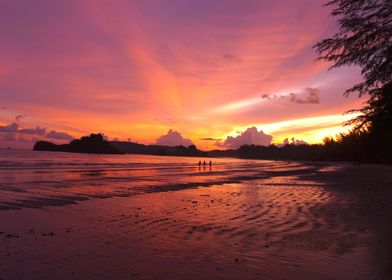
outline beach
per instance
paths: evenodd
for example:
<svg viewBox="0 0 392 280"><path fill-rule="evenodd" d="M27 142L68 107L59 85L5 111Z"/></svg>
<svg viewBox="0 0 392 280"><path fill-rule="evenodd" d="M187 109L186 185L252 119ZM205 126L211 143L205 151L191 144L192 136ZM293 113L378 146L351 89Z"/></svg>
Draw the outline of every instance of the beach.
<svg viewBox="0 0 392 280"><path fill-rule="evenodd" d="M98 155L2 150L0 156L0 279L218 279L392 279L392 167L385 165L361 165L350 163L245 160L228 158L216 159L130 155ZM213 161L212 166L198 166L199 160Z"/></svg>

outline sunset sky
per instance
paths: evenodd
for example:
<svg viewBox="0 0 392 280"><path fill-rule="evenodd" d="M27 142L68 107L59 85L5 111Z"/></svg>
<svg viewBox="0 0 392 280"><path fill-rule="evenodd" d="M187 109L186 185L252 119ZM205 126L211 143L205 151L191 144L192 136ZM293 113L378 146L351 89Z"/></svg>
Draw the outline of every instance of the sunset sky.
<svg viewBox="0 0 392 280"><path fill-rule="evenodd" d="M341 115L349 109L360 107L362 101L356 96L344 98L342 92L360 79L358 68L344 68L327 72L329 64L317 60L312 47L318 40L333 35L337 29L336 21L322 0L256 0L252 1L210 0L118 0L114 1L88 0L1 0L0 8L0 147L31 148L35 140L62 142L93 132L102 132L111 140L115 138L147 144L157 143L170 145L194 143L200 149L235 148L244 143L266 144L283 142L285 138L312 143L321 142L323 137L343 131L341 124L350 117Z"/></svg>

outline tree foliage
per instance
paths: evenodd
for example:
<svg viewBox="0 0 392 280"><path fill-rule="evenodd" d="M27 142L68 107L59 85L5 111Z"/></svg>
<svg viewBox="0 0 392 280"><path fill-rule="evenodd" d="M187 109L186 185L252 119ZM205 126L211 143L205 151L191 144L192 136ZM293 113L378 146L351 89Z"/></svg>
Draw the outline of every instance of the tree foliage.
<svg viewBox="0 0 392 280"><path fill-rule="evenodd" d="M330 0L325 6L333 6L332 15L338 17L339 31L331 38L325 39L317 43L314 47L319 56L319 59L334 62L331 68L335 68L343 66L357 65L361 67L361 73L364 78L362 82L355 85L346 91L346 95L356 91L360 96L366 94L377 94L383 86L391 82L392 72L392 0Z"/></svg>
<svg viewBox="0 0 392 280"><path fill-rule="evenodd" d="M333 62L332 68L355 65L359 66L363 77L363 81L346 90L345 95L355 92L360 96L368 94L369 98L366 104L362 109L349 111L362 113L348 124L354 124L354 131L365 131L378 134L383 131L392 132L392 119L391 119L392 107L392 0L330 0L324 5L333 7L331 15L338 17L339 31L331 38L324 39L316 44L314 48L318 54L318 59Z"/></svg>

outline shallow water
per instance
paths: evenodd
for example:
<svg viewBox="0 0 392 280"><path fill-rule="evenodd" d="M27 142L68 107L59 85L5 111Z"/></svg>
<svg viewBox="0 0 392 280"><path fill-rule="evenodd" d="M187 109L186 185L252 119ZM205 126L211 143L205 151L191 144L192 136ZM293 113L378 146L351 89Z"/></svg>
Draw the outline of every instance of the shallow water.
<svg viewBox="0 0 392 280"><path fill-rule="evenodd" d="M356 167L346 164L313 163L241 160L237 159L213 159L213 167L199 168L196 162L210 159L129 155L92 155L19 151L0 151L0 158L0 274L0 279L250 279L390 279L391 233L386 225L390 218L390 171L377 167ZM369 173L378 179L369 180ZM377 191L371 188L376 183Z"/></svg>
<svg viewBox="0 0 392 280"><path fill-rule="evenodd" d="M213 159L213 166L198 166L199 160L209 163L210 159L182 157L167 157L136 155L101 155L24 151L18 151L0 150L0 210L70 204L89 199L119 196L127 196L147 192L166 191L185 188L197 187L201 185L207 185L229 183L252 178L269 176L268 172L274 172L303 169L301 165L274 162L270 161L255 161L232 159Z"/></svg>

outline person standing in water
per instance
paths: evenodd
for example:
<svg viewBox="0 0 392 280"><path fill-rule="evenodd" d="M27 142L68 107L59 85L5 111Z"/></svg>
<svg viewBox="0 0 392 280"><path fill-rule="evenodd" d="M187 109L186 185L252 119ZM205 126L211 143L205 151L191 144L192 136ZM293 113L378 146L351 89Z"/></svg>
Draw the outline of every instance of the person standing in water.
<svg viewBox="0 0 392 280"><path fill-rule="evenodd" d="M211 168L212 164L212 161L209 161L209 165Z"/></svg>

